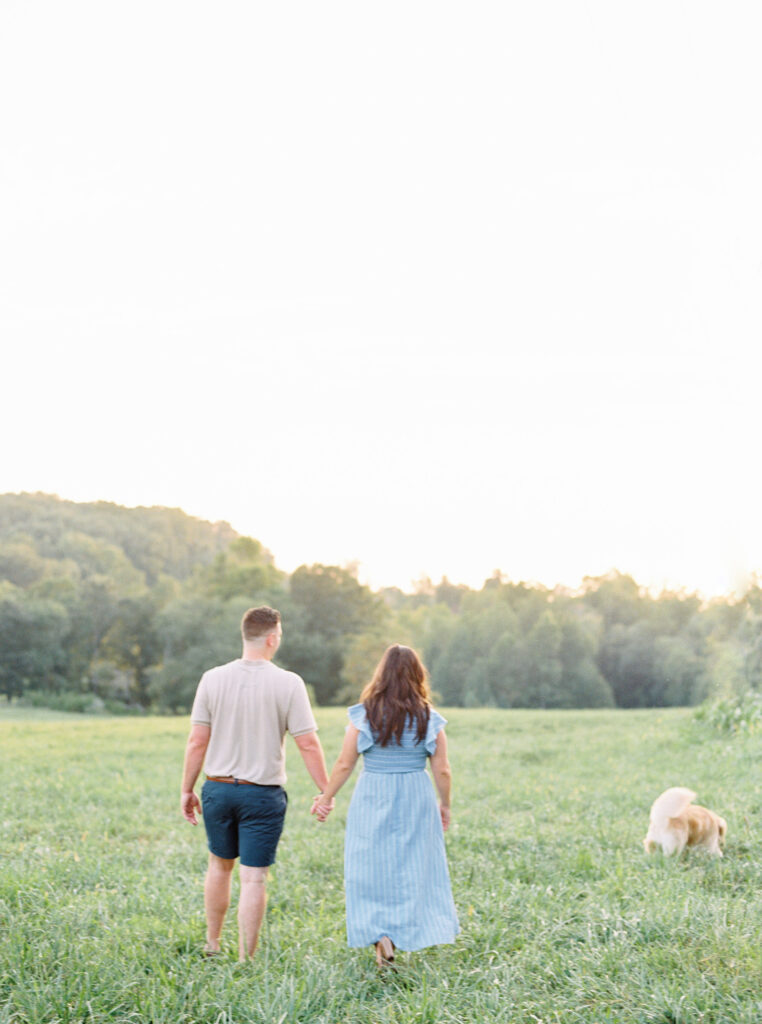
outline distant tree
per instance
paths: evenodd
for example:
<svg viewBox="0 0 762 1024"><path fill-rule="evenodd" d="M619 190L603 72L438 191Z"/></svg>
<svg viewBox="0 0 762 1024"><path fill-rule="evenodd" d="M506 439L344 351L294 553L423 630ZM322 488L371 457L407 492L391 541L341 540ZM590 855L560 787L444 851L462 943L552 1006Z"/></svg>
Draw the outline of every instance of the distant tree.
<svg viewBox="0 0 762 1024"><path fill-rule="evenodd" d="M412 594L406 595L406 606L410 608L416 608L431 605L435 603L435 585L429 576L423 576L414 582Z"/></svg>
<svg viewBox="0 0 762 1024"><path fill-rule="evenodd" d="M37 553L30 538L23 535L12 541L0 541L0 580L5 580L18 587L26 588L40 580L46 572L46 562Z"/></svg>
<svg viewBox="0 0 762 1024"><path fill-rule="evenodd" d="M142 590L145 586L145 575L133 565L122 549L115 545L81 532L72 531L62 535L58 544L59 558L68 559L76 563L82 578L100 577L109 580L111 590L125 592Z"/></svg>
<svg viewBox="0 0 762 1024"><path fill-rule="evenodd" d="M284 666L299 673L314 689L319 704L329 704L338 700L338 694L347 681L342 676L346 650L352 638L380 627L389 619L389 610L382 600L367 587L360 584L349 570L333 566L314 565L299 567L290 578L288 600L288 619L284 621L284 641L279 657Z"/></svg>
<svg viewBox="0 0 762 1024"><path fill-rule="evenodd" d="M705 688L707 697L727 697L741 695L748 690L746 671L746 652L741 642L734 638L724 639L710 637L706 645L705 670Z"/></svg>
<svg viewBox="0 0 762 1024"><path fill-rule="evenodd" d="M65 536L72 533L84 535L118 549L139 572L144 573L149 585L153 585L163 575L186 580L199 565L209 563L217 552L225 550L238 534L226 523L208 523L190 516L178 509L159 508L127 508L106 502L76 503L45 494L0 494L0 541L13 541L19 538L29 538L40 557L54 559L65 557ZM96 571L104 571L103 565Z"/></svg>
<svg viewBox="0 0 762 1024"><path fill-rule="evenodd" d="M142 596L122 599L118 604L115 616L99 647L99 657L114 669L109 669L98 663L98 659L93 659L90 668L95 690L99 691L98 678L108 680L109 692L99 695L117 697L145 708L149 706L151 699L151 669L162 661L163 650L166 640L159 632L160 606L157 593L147 591ZM113 692L114 680L118 680L118 693Z"/></svg>
<svg viewBox="0 0 762 1024"><path fill-rule="evenodd" d="M666 683L662 661L666 648L657 646L657 638L649 627L641 622L629 626L617 625L604 637L599 654L599 666L604 677L610 682L618 707L630 707L666 706L667 702Z"/></svg>
<svg viewBox="0 0 762 1024"><path fill-rule="evenodd" d="M735 633L738 642L744 651L744 673L746 689L762 690L762 590L755 578L754 583L750 586L743 598L743 605L744 613Z"/></svg>
<svg viewBox="0 0 762 1024"><path fill-rule="evenodd" d="M257 541L248 537L240 537L231 542L226 550L217 554L211 564L200 571L200 585L204 592L212 597L217 597L224 601L234 597L246 598L249 607L255 604L276 602L283 589L285 574L275 568L270 553Z"/></svg>
<svg viewBox="0 0 762 1024"><path fill-rule="evenodd" d="M435 603L445 605L455 612L459 611L463 597L469 592L469 588L462 584L453 584L448 580L446 576L443 576L441 582L434 587L434 597Z"/></svg>
<svg viewBox="0 0 762 1024"><path fill-rule="evenodd" d="M598 652L597 663L601 673L611 687L618 707L636 707L647 706L651 690L650 683L652 675L652 639L642 628L615 623L605 632Z"/></svg>
<svg viewBox="0 0 762 1024"><path fill-rule="evenodd" d="M478 657L471 663L465 676L461 698L464 707L495 707L497 704L490 676L490 668L488 658L483 655Z"/></svg>
<svg viewBox="0 0 762 1024"><path fill-rule="evenodd" d="M284 636L283 645L278 655L278 661L284 668L298 673L313 689L317 703L324 705L328 705L340 702L339 695L344 685L342 675L344 663L344 649L342 641L338 638L321 637L319 633L290 628Z"/></svg>
<svg viewBox="0 0 762 1024"><path fill-rule="evenodd" d="M57 690L61 684L64 655L63 646L69 627L65 609L55 602L34 598L6 583L0 587L0 691L9 701L15 696L20 696L27 688Z"/></svg>
<svg viewBox="0 0 762 1024"><path fill-rule="evenodd" d="M70 628L67 644L67 676L72 687L78 690L86 688L90 663L101 656L101 643L114 625L118 617L122 598L116 581L104 574L99 573L88 577L80 582L76 589L75 598L69 606Z"/></svg>
<svg viewBox="0 0 762 1024"><path fill-rule="evenodd" d="M476 660L481 656L481 652L474 638L468 622L462 620L454 627L447 644L433 659L430 667L433 686L440 695L443 704L453 706L463 706L465 694L468 689L469 675Z"/></svg>
<svg viewBox="0 0 762 1024"><path fill-rule="evenodd" d="M490 649L488 665L492 691L499 707L528 707L532 681L532 662L517 621L508 626Z"/></svg>
<svg viewBox="0 0 762 1024"><path fill-rule="evenodd" d="M389 639L397 642L406 643L419 653L427 669L431 671L434 662L450 641L451 635L457 621L457 616L448 606L440 604L421 604L414 606L407 604L398 609L388 628Z"/></svg>
<svg viewBox="0 0 762 1024"><path fill-rule="evenodd" d="M644 615L644 607L647 603L635 581L629 576L613 571L607 575L598 577L586 577L583 582L583 599L586 604L600 614L607 630L616 625L631 625L642 619Z"/></svg>
<svg viewBox="0 0 762 1024"><path fill-rule="evenodd" d="M189 711L201 675L209 669L240 657L241 649L240 622L242 611L238 602L225 603L216 598L206 598L194 595L177 599L166 606L157 617L157 630L162 648L162 660L148 671L148 692L152 700L161 709L177 713Z"/></svg>
<svg viewBox="0 0 762 1024"><path fill-rule="evenodd" d="M313 565L299 567L290 578L289 590L294 609L299 615L301 624L308 632L320 632L323 636L335 637L352 635L379 624L385 620L387 612L381 599L366 586L360 584L354 576L345 569L334 566Z"/></svg>
<svg viewBox="0 0 762 1024"><path fill-rule="evenodd" d="M389 608L395 611L404 608L408 601L408 596L398 587L384 587L379 590L379 596Z"/></svg>
<svg viewBox="0 0 762 1024"><path fill-rule="evenodd" d="M502 600L509 606L515 615L521 629L525 632L529 631L548 606L550 594L546 588L537 586L531 586L525 583L518 583L504 582L497 592Z"/></svg>
<svg viewBox="0 0 762 1024"><path fill-rule="evenodd" d="M578 614L576 608L571 607L559 616L561 631L560 657L562 668L561 698L562 702L559 706L571 708L610 707L614 705L614 697L611 687L599 670L595 660L598 646L596 623L584 614Z"/></svg>
<svg viewBox="0 0 762 1024"><path fill-rule="evenodd" d="M648 618L652 625L654 631L662 635L675 635L689 632L701 608L701 600L697 595L671 592L663 592L658 599L649 602L650 606Z"/></svg>
<svg viewBox="0 0 762 1024"><path fill-rule="evenodd" d="M494 594L483 592L467 594L463 599L461 612L449 633L447 642L432 660L431 668L434 685L446 704L463 705L467 697L471 707L477 700L496 707L499 701L493 685L499 677L499 667L490 663L489 656L495 644L515 622L515 616L509 607Z"/></svg>
<svg viewBox="0 0 762 1024"><path fill-rule="evenodd" d="M662 682L663 701L665 705L674 706L695 704L707 696L710 688L705 667L705 659L700 656L684 636L659 636L654 643L655 659Z"/></svg>
<svg viewBox="0 0 762 1024"><path fill-rule="evenodd" d="M389 635L379 627L371 631L355 635L348 641L344 655L341 672L342 686L336 694L336 703L349 705L357 702L363 688L372 678L374 671L390 642Z"/></svg>
<svg viewBox="0 0 762 1024"><path fill-rule="evenodd" d="M703 603L695 594L665 591L655 598L619 571L585 579L578 593L517 582L497 570L478 592L444 578L437 584L424 576L408 594L394 587L375 593L360 584L352 567L302 566L288 580L259 541L237 535L227 523L205 523L173 508L128 509L105 502L79 504L42 494L0 495L0 641L3 647L0 691L13 696L25 688L81 691L171 710L187 710L201 671L239 654L239 618L247 605L269 603L283 612L284 642L277 661L301 674L323 703L354 701L388 643L411 643L424 657L438 701L471 706L534 707L651 706L697 702L709 694L733 694L762 688L762 586L753 578L743 596Z"/></svg>
<svg viewBox="0 0 762 1024"><path fill-rule="evenodd" d="M741 599L729 600L715 599L703 610L698 618L704 642L702 661L704 672L704 685L707 695L727 697L740 695L751 689L761 689L760 662L762 658L762 621L760 617L759 596L761 591L754 580Z"/></svg>
<svg viewBox="0 0 762 1024"><path fill-rule="evenodd" d="M531 681L526 707L553 708L565 706L562 689L563 669L561 658L562 631L554 615L550 610L546 610L539 618L528 635L526 643L531 665L530 672Z"/></svg>

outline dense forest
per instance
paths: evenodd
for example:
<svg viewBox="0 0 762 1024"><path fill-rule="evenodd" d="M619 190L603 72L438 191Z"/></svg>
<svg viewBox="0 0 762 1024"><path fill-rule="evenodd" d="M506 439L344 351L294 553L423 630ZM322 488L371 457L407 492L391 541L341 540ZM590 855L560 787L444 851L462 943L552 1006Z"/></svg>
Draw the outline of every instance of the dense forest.
<svg viewBox="0 0 762 1024"><path fill-rule="evenodd" d="M277 568L271 554L256 540L238 535L227 523L206 523L173 508L124 508L110 503L77 504L44 494L0 495L0 693L10 699L82 710L187 712L202 671L240 655L239 621L245 608L263 602L281 609L285 634L277 663L301 673L320 704L353 703L388 642L411 643L423 654L437 699L445 705L549 708L666 706L698 703L708 696L762 688L762 591L756 580L742 597L703 602L693 594L665 592L654 597L618 571L585 580L577 592L512 581L498 573L477 590L447 582L420 581L411 594L392 587L375 592L360 584L351 569L322 565L302 566L289 576Z"/></svg>

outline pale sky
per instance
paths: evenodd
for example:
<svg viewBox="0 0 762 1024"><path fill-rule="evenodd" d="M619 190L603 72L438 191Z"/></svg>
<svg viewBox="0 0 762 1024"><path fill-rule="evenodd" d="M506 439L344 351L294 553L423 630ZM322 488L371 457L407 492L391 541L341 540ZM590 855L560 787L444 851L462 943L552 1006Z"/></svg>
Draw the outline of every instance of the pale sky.
<svg viewBox="0 0 762 1024"><path fill-rule="evenodd" d="M759 419L762 319L762 10L757 3L384 3L37 2L5 0L0 8L0 328L2 368L0 492L44 491L72 499L177 507L259 538L289 572L302 563L358 563L365 583L406 587L424 574L478 586L497 568L512 579L576 586L584 576L618 568L645 584L727 594L762 566Z"/></svg>

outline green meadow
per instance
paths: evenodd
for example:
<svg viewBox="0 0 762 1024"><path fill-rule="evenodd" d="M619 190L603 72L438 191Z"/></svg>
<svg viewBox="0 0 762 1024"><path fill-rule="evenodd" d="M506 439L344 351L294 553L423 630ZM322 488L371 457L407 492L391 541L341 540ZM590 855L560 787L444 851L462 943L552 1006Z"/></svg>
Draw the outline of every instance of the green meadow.
<svg viewBox="0 0 762 1024"><path fill-rule="evenodd" d="M170 718L122 719L56 715L9 710L0 713L0 1024L135 1022L194 1024L291 1024L426 1024L491 1021L537 1024L584 1022L759 1022L762 1018L762 799L759 786L761 737L722 737L685 710L555 712L452 710L448 730L454 775L453 825L446 839L461 932L456 944L400 956L398 973L378 975L371 950L349 950L345 944L342 885L343 826L353 779L341 794L333 817L321 826L308 814L313 789L294 745L288 740L289 806L286 828L269 886L269 906L257 961L237 964L235 915L231 907L221 957L208 961L199 956L204 934L202 886L206 855L203 827L189 827L178 812L178 786L188 722ZM645 855L641 845L652 800L669 785L687 785L728 820L728 844L722 861L695 852L676 859ZM340 747L346 715L340 709L319 709L318 718L329 763Z"/></svg>

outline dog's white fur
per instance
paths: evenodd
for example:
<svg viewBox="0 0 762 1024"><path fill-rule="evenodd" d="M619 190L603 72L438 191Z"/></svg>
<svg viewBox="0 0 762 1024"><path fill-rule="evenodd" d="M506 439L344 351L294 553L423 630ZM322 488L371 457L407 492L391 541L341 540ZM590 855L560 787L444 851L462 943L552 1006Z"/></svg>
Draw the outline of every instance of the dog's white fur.
<svg viewBox="0 0 762 1024"><path fill-rule="evenodd" d="M705 849L711 854L722 857L720 846L725 840L727 825L724 819L708 809L691 803L697 794L684 787L669 788L657 798L651 809L648 833L643 842L647 854L660 847L665 854L681 853L687 845Z"/></svg>

